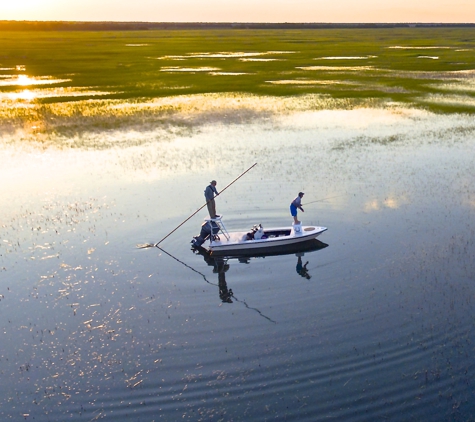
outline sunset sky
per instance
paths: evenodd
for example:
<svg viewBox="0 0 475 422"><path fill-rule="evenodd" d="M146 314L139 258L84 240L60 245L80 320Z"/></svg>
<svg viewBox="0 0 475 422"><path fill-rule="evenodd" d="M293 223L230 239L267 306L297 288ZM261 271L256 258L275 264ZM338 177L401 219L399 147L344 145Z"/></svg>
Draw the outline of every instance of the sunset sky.
<svg viewBox="0 0 475 422"><path fill-rule="evenodd" d="M119 0L0 0L0 20L55 20L98 21L138 21L161 22L436 22L471 23L475 22L475 0L469 0L353 0L184 0L135 0L131 1Z"/></svg>

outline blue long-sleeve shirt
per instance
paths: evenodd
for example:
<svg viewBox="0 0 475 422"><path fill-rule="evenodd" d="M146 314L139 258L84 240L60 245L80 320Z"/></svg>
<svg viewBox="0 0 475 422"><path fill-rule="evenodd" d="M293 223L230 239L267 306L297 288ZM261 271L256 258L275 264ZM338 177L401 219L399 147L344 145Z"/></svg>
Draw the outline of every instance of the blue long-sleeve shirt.
<svg viewBox="0 0 475 422"><path fill-rule="evenodd" d="M207 186L204 192L205 197L207 201L213 200L215 196L218 195L218 192L216 188L210 184L210 185Z"/></svg>

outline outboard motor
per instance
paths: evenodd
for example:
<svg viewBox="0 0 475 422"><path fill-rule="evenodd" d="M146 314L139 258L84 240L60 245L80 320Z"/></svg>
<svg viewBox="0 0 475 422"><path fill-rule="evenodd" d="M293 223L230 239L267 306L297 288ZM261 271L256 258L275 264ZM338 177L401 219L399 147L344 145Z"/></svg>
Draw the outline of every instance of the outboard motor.
<svg viewBox="0 0 475 422"><path fill-rule="evenodd" d="M218 232L219 234L219 226L213 221L205 221L201 227L200 236L194 236L191 242L194 247L200 247L210 236L214 240L219 239Z"/></svg>

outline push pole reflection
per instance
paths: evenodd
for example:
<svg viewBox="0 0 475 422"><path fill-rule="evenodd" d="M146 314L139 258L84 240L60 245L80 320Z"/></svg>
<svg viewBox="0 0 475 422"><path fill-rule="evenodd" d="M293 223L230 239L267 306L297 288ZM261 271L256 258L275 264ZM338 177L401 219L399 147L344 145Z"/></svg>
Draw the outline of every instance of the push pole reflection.
<svg viewBox="0 0 475 422"><path fill-rule="evenodd" d="M262 258L268 256L275 256L295 254L297 256L296 273L308 280L311 278L307 267L309 263L307 259L304 265L302 258L305 254L326 248L328 245L316 239L298 245L294 245L284 248L280 248L272 252L259 254L243 254L228 256L221 256L213 254L205 248L193 246L192 249L193 252L202 256L207 265L213 267L213 273L218 275L218 279L219 297L223 303L233 303L233 290L227 287L226 274L230 267L228 260L235 259L240 263L249 264L252 258Z"/></svg>

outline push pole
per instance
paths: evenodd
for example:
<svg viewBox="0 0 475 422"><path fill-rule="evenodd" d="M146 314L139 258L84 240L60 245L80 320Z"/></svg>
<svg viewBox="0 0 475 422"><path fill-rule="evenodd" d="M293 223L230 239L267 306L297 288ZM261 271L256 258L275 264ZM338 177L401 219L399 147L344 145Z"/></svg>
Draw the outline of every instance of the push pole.
<svg viewBox="0 0 475 422"><path fill-rule="evenodd" d="M211 201L208 201L198 209L181 223L174 229L158 242L153 245L156 247L173 233L196 214L210 202ZM229 187L245 174L251 170L251 169L257 165L257 163L253 165L236 178L224 188L221 190L220 194L222 193Z"/></svg>

